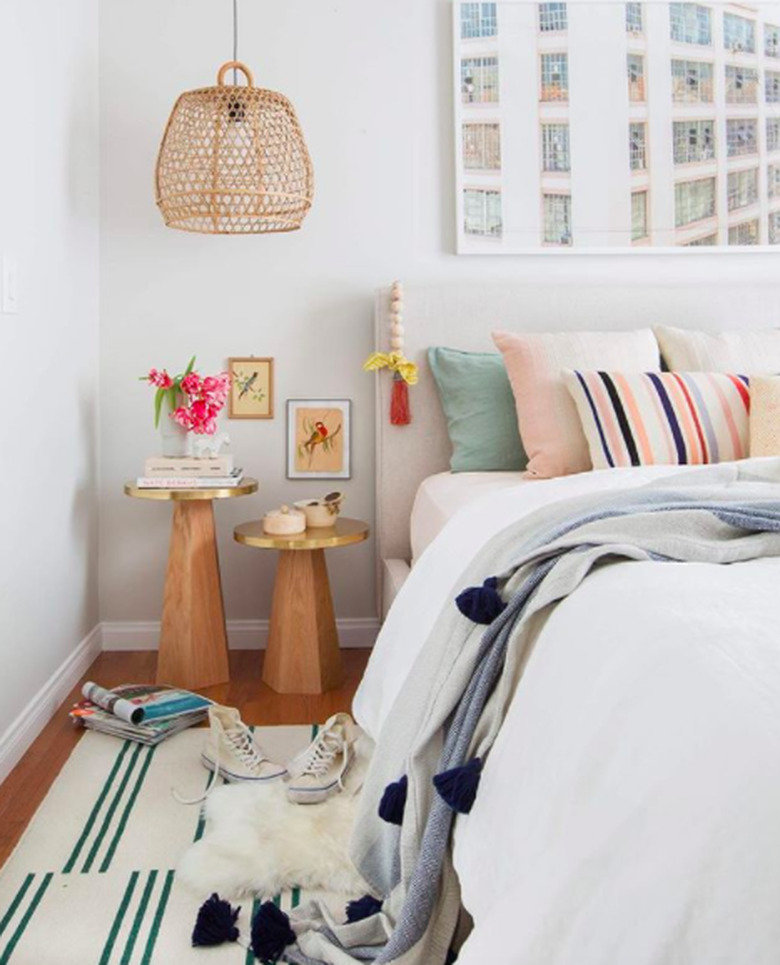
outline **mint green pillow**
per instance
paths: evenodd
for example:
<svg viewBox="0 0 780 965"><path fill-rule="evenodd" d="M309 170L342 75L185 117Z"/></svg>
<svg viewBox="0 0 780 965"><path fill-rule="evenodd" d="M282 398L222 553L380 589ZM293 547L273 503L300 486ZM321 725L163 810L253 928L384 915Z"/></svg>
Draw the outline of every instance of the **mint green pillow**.
<svg viewBox="0 0 780 965"><path fill-rule="evenodd" d="M466 352L443 347L433 347L428 350L428 358L448 425L448 432L452 446L451 468L452 472L524 470L527 461L518 430L515 401L501 354Z"/></svg>

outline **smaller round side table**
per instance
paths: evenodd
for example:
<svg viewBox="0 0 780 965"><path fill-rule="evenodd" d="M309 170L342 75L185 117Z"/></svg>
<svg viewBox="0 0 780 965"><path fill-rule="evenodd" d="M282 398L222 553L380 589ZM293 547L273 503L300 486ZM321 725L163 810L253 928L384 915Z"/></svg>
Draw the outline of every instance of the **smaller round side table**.
<svg viewBox="0 0 780 965"><path fill-rule="evenodd" d="M368 524L357 519L339 518L333 527L312 529L293 536L273 536L265 533L261 521L246 522L235 528L234 537L239 543L259 549L280 550L273 595L269 638L264 664L263 681L278 693L319 694L342 685L344 678L330 588L324 553L325 549L342 547L365 541L370 533Z"/></svg>
<svg viewBox="0 0 780 965"><path fill-rule="evenodd" d="M173 502L173 516L165 586L156 681L191 689L197 689L229 681L228 648L213 509L213 500L245 496L258 491L256 479L246 478L238 486L219 488L167 489L140 488L129 482L124 487L125 494L138 499Z"/></svg>

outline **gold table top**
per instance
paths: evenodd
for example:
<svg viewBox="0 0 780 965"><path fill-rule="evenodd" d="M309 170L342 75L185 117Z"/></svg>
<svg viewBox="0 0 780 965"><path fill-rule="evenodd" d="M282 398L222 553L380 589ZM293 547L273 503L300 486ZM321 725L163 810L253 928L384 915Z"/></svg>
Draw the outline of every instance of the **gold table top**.
<svg viewBox="0 0 780 965"><path fill-rule="evenodd" d="M170 489L140 488L132 482L127 482L124 487L125 494L135 498L153 500L176 501L199 501L230 498L248 495L256 492L259 487L258 480L246 476L238 486L230 487L214 488Z"/></svg>
<svg viewBox="0 0 780 965"><path fill-rule="evenodd" d="M369 525L361 520L339 517L333 527L310 528L301 533L287 536L266 534L263 529L262 519L241 524L234 529L234 539L238 542L255 548L285 550L309 550L335 548L361 542L367 539L370 531Z"/></svg>

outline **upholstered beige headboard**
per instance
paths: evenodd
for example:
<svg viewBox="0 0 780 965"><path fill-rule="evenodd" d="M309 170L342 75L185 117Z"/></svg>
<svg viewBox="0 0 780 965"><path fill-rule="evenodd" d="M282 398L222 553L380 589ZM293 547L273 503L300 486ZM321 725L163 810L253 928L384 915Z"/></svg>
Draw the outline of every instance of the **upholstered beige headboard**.
<svg viewBox="0 0 780 965"><path fill-rule="evenodd" d="M410 550L409 520L415 494L424 477L449 469L450 450L443 415L426 359L428 346L443 345L464 350L493 351L490 330L502 327L517 331L616 330L666 324L713 331L727 329L773 327L780 325L777 284L643 285L575 285L552 287L518 282L494 282L479 284L404 285L405 354L420 366L420 382L410 389L412 424L401 428L389 425L391 380L386 372L377 375L376 449L376 532L378 551L380 612L385 612L409 570ZM380 350L389 351L389 287L377 291L375 317L376 346Z"/></svg>

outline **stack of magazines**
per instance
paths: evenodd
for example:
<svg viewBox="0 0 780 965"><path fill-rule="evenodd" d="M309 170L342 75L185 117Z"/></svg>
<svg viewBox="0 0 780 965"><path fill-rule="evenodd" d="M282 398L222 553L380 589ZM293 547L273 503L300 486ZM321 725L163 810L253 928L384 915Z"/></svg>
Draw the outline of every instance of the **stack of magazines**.
<svg viewBox="0 0 780 965"><path fill-rule="evenodd" d="M84 700L75 705L69 714L74 722L94 730L147 745L155 745L184 729L202 722L207 716L212 701L195 693L162 685L142 685L126 684L107 690L92 682L87 682L82 689Z"/></svg>

